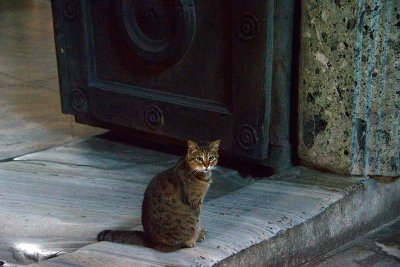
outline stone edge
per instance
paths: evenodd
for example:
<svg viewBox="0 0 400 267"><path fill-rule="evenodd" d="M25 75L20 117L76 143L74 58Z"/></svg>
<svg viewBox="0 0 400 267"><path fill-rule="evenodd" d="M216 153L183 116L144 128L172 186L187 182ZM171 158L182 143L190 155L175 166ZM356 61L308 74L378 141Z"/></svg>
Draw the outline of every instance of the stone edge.
<svg viewBox="0 0 400 267"><path fill-rule="evenodd" d="M358 187L350 191L347 196L338 201L313 218L301 224L280 233L271 239L254 245L217 263L213 266L249 266L253 265L272 266L299 266L320 255L338 247L366 233L383 224L393 220L400 215L400 180L390 184L382 184L370 179L365 181Z"/></svg>

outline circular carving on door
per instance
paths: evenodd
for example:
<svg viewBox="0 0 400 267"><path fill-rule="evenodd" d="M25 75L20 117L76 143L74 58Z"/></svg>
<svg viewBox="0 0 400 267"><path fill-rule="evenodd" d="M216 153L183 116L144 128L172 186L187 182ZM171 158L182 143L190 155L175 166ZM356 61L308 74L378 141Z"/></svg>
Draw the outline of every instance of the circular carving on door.
<svg viewBox="0 0 400 267"><path fill-rule="evenodd" d="M117 10L119 14L123 32L128 42L134 53L146 63L155 64L165 63L170 65L178 61L183 57L190 47L193 41L196 26L195 11L193 0L119 0Z"/></svg>
<svg viewBox="0 0 400 267"><path fill-rule="evenodd" d="M70 20L71 20L74 18L75 18L78 8L76 1L72 0L66 0L64 1L63 2L63 13L64 17Z"/></svg>
<svg viewBox="0 0 400 267"><path fill-rule="evenodd" d="M147 107L145 112L145 116L144 116L146 124L152 129L157 129L163 126L164 122L164 117L162 112L160 108L154 105L152 105Z"/></svg>
<svg viewBox="0 0 400 267"><path fill-rule="evenodd" d="M248 125L242 125L239 130L238 141L239 144L242 149L246 150L250 150L254 148L258 142L257 133L255 129L252 126Z"/></svg>
<svg viewBox="0 0 400 267"><path fill-rule="evenodd" d="M79 89L76 89L72 91L71 96L71 104L74 109L79 112L87 112L88 108L88 105L86 97L84 93L84 92Z"/></svg>
<svg viewBox="0 0 400 267"><path fill-rule="evenodd" d="M248 13L244 13L241 18L239 29L239 37L242 39L246 40L250 40L252 39L258 34L259 30L259 26L257 18L253 15Z"/></svg>

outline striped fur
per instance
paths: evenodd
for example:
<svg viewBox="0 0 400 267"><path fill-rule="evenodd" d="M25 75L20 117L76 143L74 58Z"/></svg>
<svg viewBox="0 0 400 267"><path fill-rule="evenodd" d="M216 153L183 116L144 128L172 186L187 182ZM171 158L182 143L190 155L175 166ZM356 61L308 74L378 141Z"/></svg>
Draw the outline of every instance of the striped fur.
<svg viewBox="0 0 400 267"><path fill-rule="evenodd" d="M194 142L189 140L187 155L179 160L175 166L159 174L153 178L146 189L142 206L142 221L144 232L138 231L105 230L98 235L98 241L108 241L120 243L142 245L154 248L161 251L166 252L174 251L184 247L192 247L196 246L196 242L204 240L206 234L205 230L200 228L200 211L204 197L208 189L211 182L211 171L216 165L218 161L218 151L220 140L203 145L198 145Z"/></svg>

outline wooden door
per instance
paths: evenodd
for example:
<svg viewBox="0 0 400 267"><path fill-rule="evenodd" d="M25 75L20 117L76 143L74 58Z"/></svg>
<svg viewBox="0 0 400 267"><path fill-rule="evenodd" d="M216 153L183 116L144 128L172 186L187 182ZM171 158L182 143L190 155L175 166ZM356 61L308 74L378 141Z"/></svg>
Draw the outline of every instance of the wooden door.
<svg viewBox="0 0 400 267"><path fill-rule="evenodd" d="M211 1L192 0L52 0L63 112L110 124L182 140L190 138L197 140L222 139L222 148L240 157L262 160L267 158L271 83L273 11L269 1L250 0L242 1L215 0Z"/></svg>

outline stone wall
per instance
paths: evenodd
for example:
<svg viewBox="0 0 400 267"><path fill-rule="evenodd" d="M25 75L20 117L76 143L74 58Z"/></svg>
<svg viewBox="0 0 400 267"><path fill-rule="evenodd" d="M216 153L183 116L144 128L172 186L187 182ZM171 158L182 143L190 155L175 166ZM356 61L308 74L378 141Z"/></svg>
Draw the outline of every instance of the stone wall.
<svg viewBox="0 0 400 267"><path fill-rule="evenodd" d="M303 163L322 169L341 174L363 175L400 176L400 0L321 0L302 0L299 92L299 155Z"/></svg>

